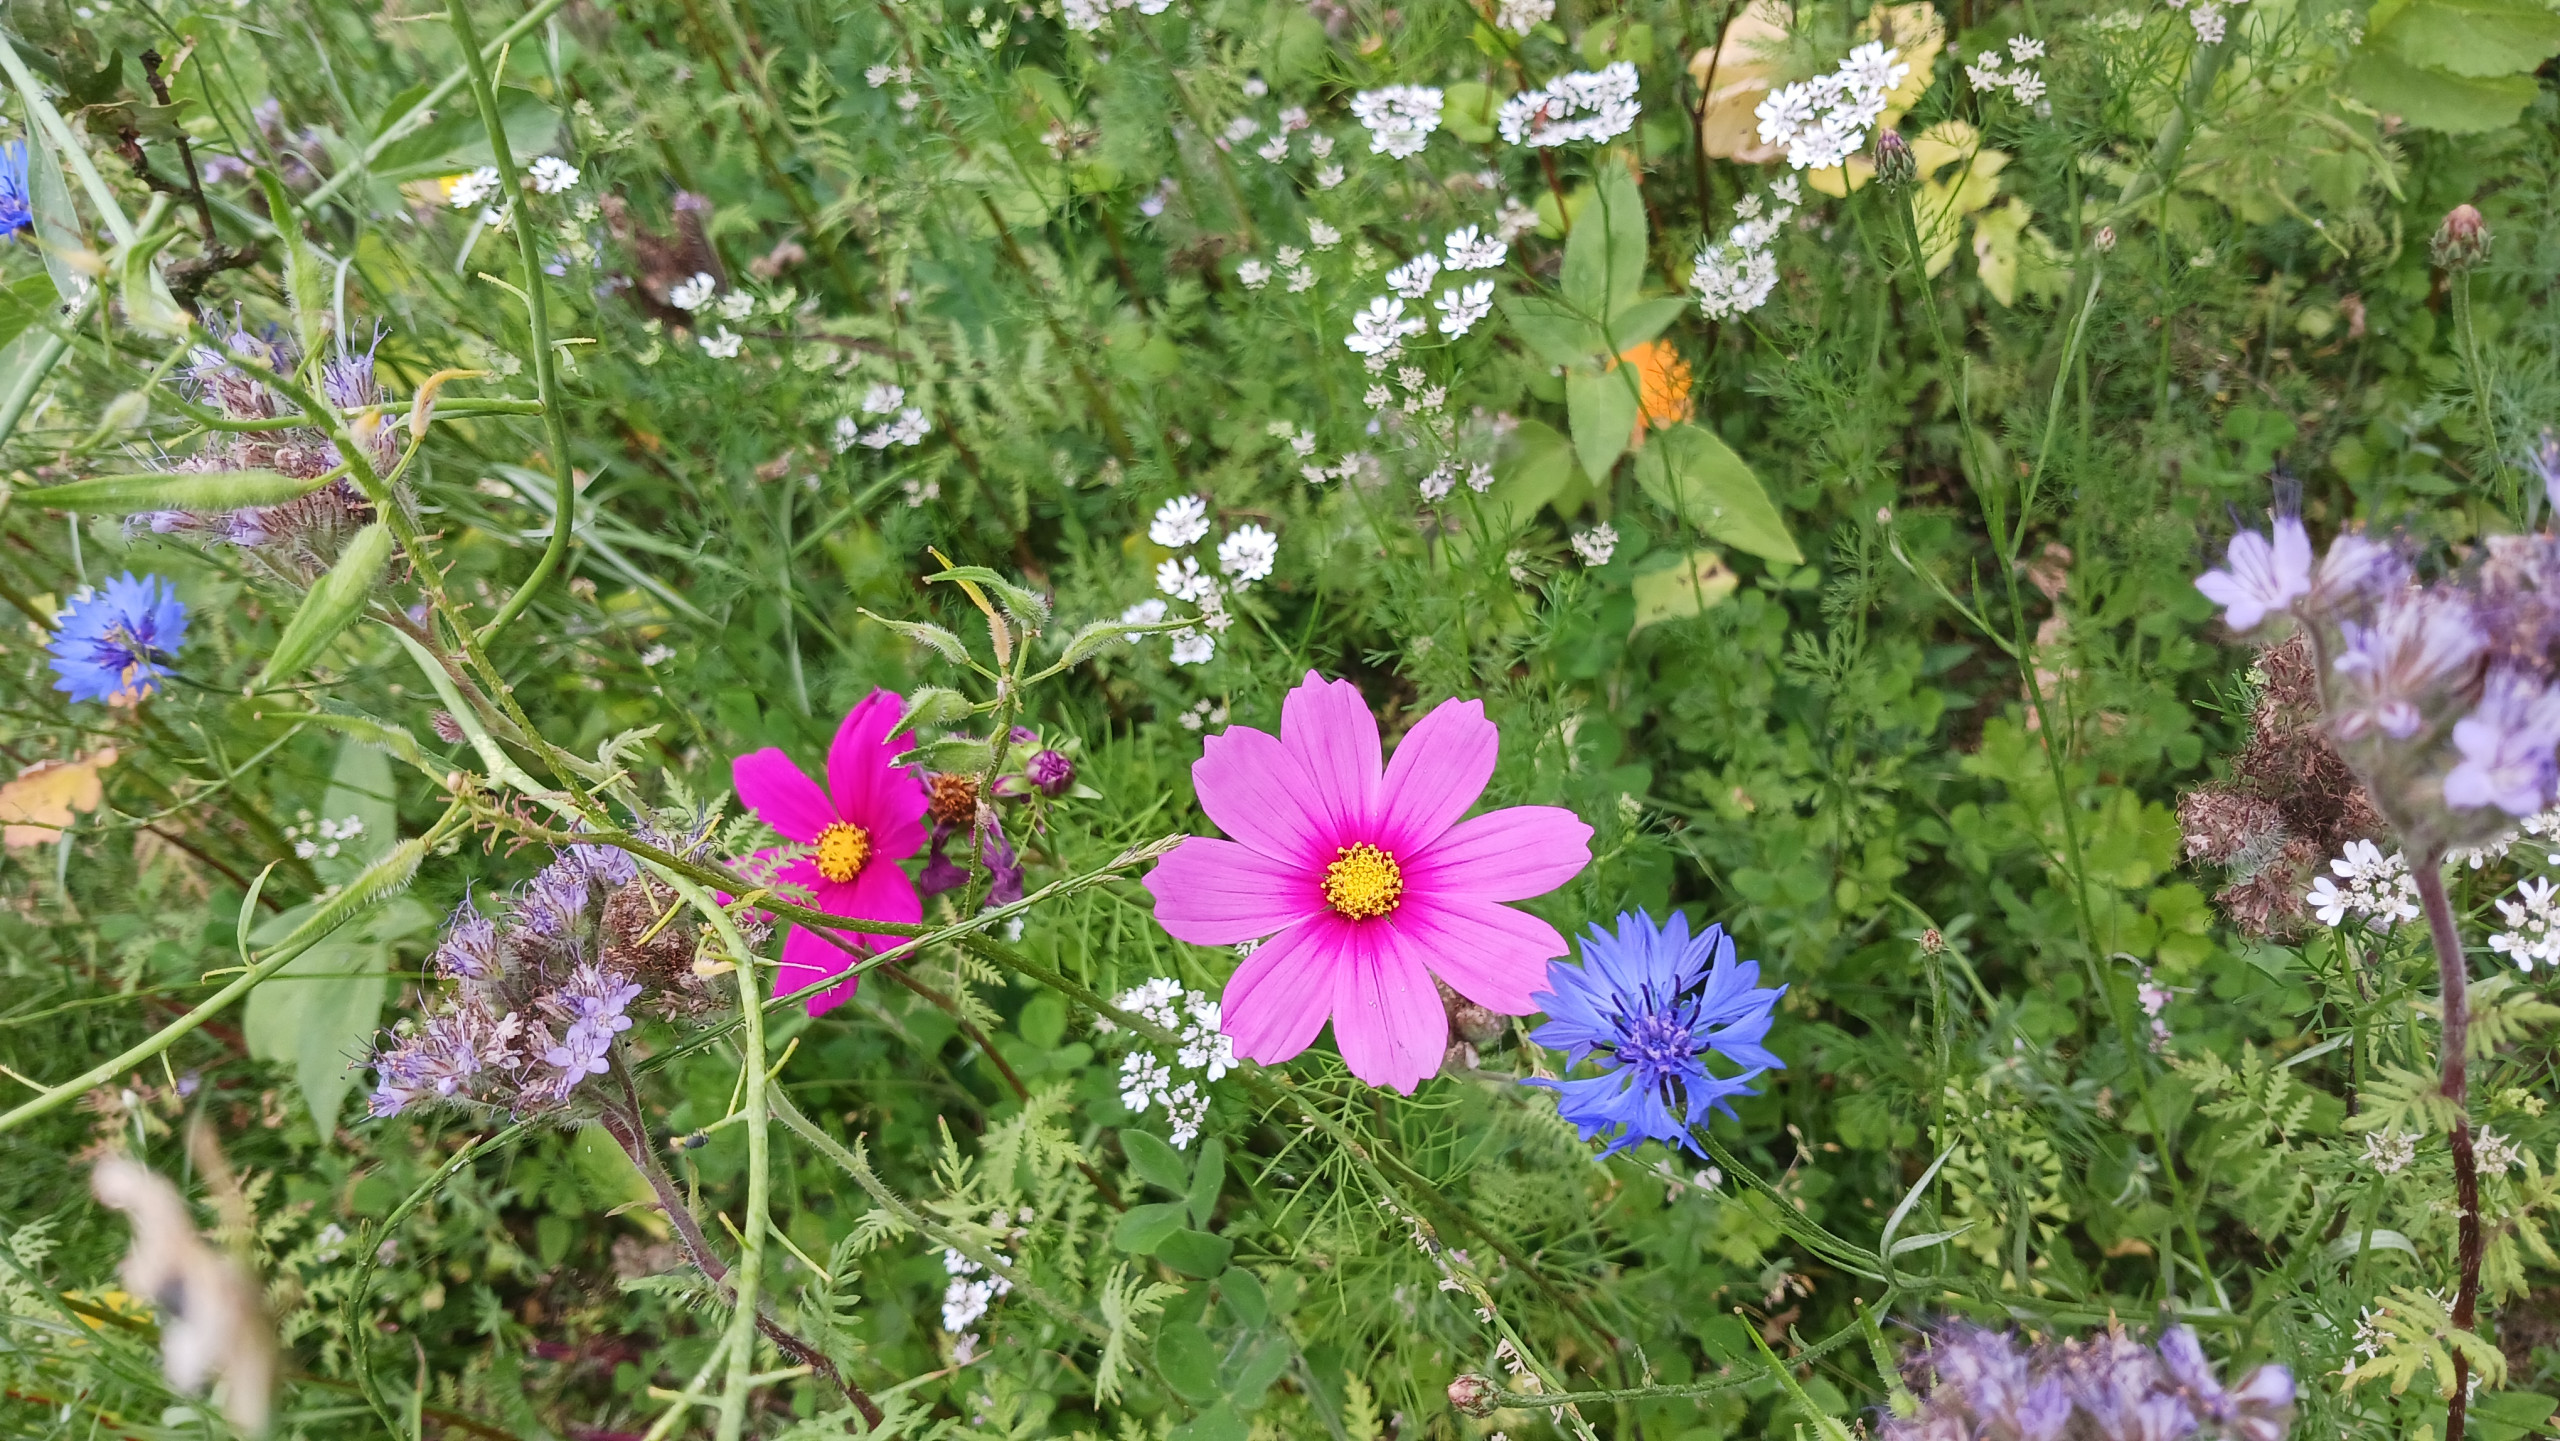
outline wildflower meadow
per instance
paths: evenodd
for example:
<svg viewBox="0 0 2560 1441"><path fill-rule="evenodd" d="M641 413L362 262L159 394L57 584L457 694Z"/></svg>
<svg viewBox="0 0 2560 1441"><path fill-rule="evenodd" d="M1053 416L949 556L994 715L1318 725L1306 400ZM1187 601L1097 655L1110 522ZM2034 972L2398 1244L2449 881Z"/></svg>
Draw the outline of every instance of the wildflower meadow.
<svg viewBox="0 0 2560 1441"><path fill-rule="evenodd" d="M2541 0L442 0L12 0L0 41L0 1436L66 1441L1030 1441L2507 1441L2560 1425L2560 6Z"/></svg>

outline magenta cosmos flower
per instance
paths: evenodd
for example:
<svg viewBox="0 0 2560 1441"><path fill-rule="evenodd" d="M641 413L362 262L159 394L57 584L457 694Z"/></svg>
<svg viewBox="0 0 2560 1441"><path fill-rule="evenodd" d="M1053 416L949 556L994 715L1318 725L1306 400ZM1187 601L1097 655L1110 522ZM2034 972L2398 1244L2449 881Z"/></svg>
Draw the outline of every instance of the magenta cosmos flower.
<svg viewBox="0 0 2560 1441"><path fill-rule="evenodd" d="M913 924L921 919L921 899L900 862L918 849L925 837L926 788L912 772L891 764L899 749L887 739L902 709L901 697L877 689L847 713L830 748L823 791L780 749L767 747L733 761L733 780L738 796L759 818L790 840L812 849L773 872L770 880L806 889L816 910L893 923ZM784 995L849 968L854 957L819 933L795 925L786 937L778 984ZM809 997L807 1013L816 1016L850 998L859 978ZM842 931L845 940L875 950L897 943L894 937Z"/></svg>
<svg viewBox="0 0 2560 1441"><path fill-rule="evenodd" d="M1263 1063L1283 1062L1305 1050L1330 1018L1343 1060L1363 1081L1410 1092L1439 1069L1448 1043L1446 1013L1432 977L1492 1012L1535 1013L1548 959L1568 953L1564 939L1545 921L1502 905L1553 890L1588 864L1590 828L1564 808L1511 807L1460 821L1494 771L1499 738L1478 700L1443 702L1410 731L1382 771L1379 730L1356 686L1310 674L1285 700L1280 737L1238 726L1209 739L1192 772L1202 808L1234 840L1189 837L1147 877L1158 921L1177 939L1220 946L1268 937L1235 971L1222 997L1222 1029L1242 1056Z"/></svg>

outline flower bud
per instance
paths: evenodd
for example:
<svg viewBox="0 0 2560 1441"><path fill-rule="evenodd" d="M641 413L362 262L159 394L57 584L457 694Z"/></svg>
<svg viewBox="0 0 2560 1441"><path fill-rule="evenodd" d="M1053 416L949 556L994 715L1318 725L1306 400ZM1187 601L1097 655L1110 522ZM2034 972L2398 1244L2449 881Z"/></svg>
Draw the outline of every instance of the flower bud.
<svg viewBox="0 0 2560 1441"><path fill-rule="evenodd" d="M1055 797L1063 794L1075 784L1076 768L1071 757L1056 749L1042 749L1031 756L1025 767L1026 779L1045 796Z"/></svg>
<svg viewBox="0 0 2560 1441"><path fill-rule="evenodd" d="M1916 182L1918 175L1917 163L1909 145L1897 131L1885 128L1879 132L1874 143L1876 177L1878 182L1889 190L1901 190Z"/></svg>
<svg viewBox="0 0 2560 1441"><path fill-rule="evenodd" d="M2094 237L2094 244L2100 253L2111 253L2117 243L2117 236L2112 226L2101 226Z"/></svg>
<svg viewBox="0 0 2560 1441"><path fill-rule="evenodd" d="M2492 239L2478 210L2468 203L2449 211L2431 242L2430 253L2432 261L2438 268L2450 271L2468 270L2486 258Z"/></svg>
<svg viewBox="0 0 2560 1441"><path fill-rule="evenodd" d="M1493 1399L1500 1390L1494 1379L1479 1373L1463 1373L1448 1384L1447 1393L1451 1406L1462 1414L1472 1417L1487 1417L1494 1410Z"/></svg>

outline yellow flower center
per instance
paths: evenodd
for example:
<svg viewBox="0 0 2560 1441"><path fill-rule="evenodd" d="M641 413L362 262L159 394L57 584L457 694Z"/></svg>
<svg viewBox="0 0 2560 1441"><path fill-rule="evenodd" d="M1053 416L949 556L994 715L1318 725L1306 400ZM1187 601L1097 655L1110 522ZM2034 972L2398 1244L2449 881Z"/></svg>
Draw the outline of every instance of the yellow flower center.
<svg viewBox="0 0 2560 1441"><path fill-rule="evenodd" d="M1337 859L1328 865L1322 885L1326 901L1337 914L1356 921L1388 914L1399 905L1404 883L1400 868L1392 854L1373 845L1362 843L1339 848Z"/></svg>
<svg viewBox="0 0 2560 1441"><path fill-rule="evenodd" d="M839 883L849 882L861 871L871 852L871 839L864 829L840 820L825 827L815 840L815 865L821 876L830 882Z"/></svg>

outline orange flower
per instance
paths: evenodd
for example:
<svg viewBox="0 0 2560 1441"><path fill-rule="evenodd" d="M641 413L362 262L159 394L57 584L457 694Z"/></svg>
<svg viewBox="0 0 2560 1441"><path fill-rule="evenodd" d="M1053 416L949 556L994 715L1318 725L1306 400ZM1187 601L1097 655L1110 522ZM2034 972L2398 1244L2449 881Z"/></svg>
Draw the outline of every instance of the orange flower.
<svg viewBox="0 0 2560 1441"><path fill-rule="evenodd" d="M1669 341L1657 339L1634 345L1617 358L1636 369L1639 385L1640 406L1630 447L1641 444L1648 425L1660 427L1686 422L1695 416L1692 368Z"/></svg>

